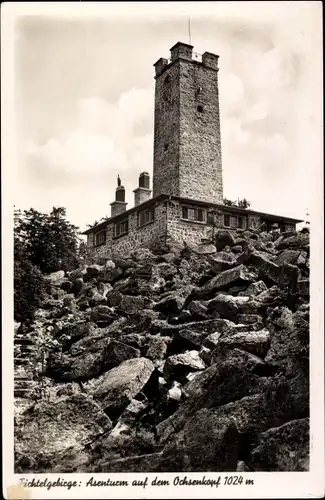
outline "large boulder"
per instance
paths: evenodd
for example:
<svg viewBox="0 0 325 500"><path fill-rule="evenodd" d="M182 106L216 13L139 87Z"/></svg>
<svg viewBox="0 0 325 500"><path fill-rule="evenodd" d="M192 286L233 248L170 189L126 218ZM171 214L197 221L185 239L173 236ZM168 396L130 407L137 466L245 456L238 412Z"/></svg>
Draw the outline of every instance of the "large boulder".
<svg viewBox="0 0 325 500"><path fill-rule="evenodd" d="M68 348L74 343L83 338L94 335L96 331L97 327L94 322L78 322L74 323L69 323L65 325L60 329L56 332L55 338L60 341L60 342L64 348Z"/></svg>
<svg viewBox="0 0 325 500"><path fill-rule="evenodd" d="M15 451L16 459L15 467L17 473L33 473L52 472L54 467L59 465L61 472L65 472L66 465L62 458L62 454L67 451L74 452L76 461L78 461L78 455L82 455L85 445L89 444L99 435L110 430L112 424L110 419L94 401L83 394L76 394L60 401L50 402L41 401L21 415L19 427L15 431Z"/></svg>
<svg viewBox="0 0 325 500"><path fill-rule="evenodd" d="M218 229L215 234L215 244L217 251L221 251L224 247L229 246L234 246L236 242L234 237L230 232L226 230Z"/></svg>
<svg viewBox="0 0 325 500"><path fill-rule="evenodd" d="M279 427L273 427L264 432L259 435L257 444L250 453L248 464L255 471L283 471L288 472L309 471L309 418L302 418L304 419L293 420L286 423Z"/></svg>
<svg viewBox="0 0 325 500"><path fill-rule="evenodd" d="M266 287L265 283L261 280L254 283L251 283L244 291L240 291L238 294L238 296L255 296L267 290L267 285Z"/></svg>
<svg viewBox="0 0 325 500"><path fill-rule="evenodd" d="M66 279L65 277L65 273L63 270L59 270L61 271L54 272L50 274L44 276L44 277L51 285L56 287L60 287Z"/></svg>
<svg viewBox="0 0 325 500"><path fill-rule="evenodd" d="M195 371L202 370L206 368L205 364L199 355L199 351L192 350L179 354L173 355L167 358L163 369L164 377L167 381L171 379L176 380L183 380L184 376L190 372Z"/></svg>
<svg viewBox="0 0 325 500"><path fill-rule="evenodd" d="M173 443L164 448L161 459L160 470L164 472L215 472L236 471L239 449L239 435L236 428L231 422L225 423L218 420L212 411L205 409L197 411L195 418L190 419L186 424L182 432Z"/></svg>
<svg viewBox="0 0 325 500"><path fill-rule="evenodd" d="M150 377L155 368L154 364L149 359L143 358L134 358L123 362L118 366L110 370L97 379L88 382L86 387L105 412L115 418L121 414L135 396L139 393Z"/></svg>
<svg viewBox="0 0 325 500"><path fill-rule="evenodd" d="M163 443L169 440L184 427L185 423L201 408L211 408L220 406L242 398L247 395L258 393L261 389L261 383L259 375L253 373L260 370L265 364L261 359L249 353L236 349L228 349L220 348L214 351L213 363L211 366L200 373L187 385L185 391L186 401L179 407L175 413L157 425L157 434L161 442Z"/></svg>
<svg viewBox="0 0 325 500"><path fill-rule="evenodd" d="M243 283L248 285L253 282L257 279L257 275L249 270L242 264L236 267L222 272L217 275L209 281L200 289L199 294L201 297L210 298L214 296L217 291L229 289L231 286L243 284Z"/></svg>
<svg viewBox="0 0 325 500"><path fill-rule="evenodd" d="M167 316L169 315L178 314L181 310L185 301L185 299L178 294L174 293L168 295L164 298L154 305L154 310L156 310L163 313L163 314Z"/></svg>
<svg viewBox="0 0 325 500"><path fill-rule="evenodd" d="M285 263L279 266L277 265L266 257L260 252L255 251L250 254L250 261L256 269L261 279L267 280L270 284L277 284L281 288L288 287L293 290L296 288L297 282L299 275L299 269L295 266L288 263Z"/></svg>
<svg viewBox="0 0 325 500"><path fill-rule="evenodd" d="M264 358L269 348L270 342L270 332L266 329L259 331L252 331L240 332L233 335L224 335L217 339L216 345L224 346L230 348L238 348ZM210 347L207 343L206 346ZM208 336L207 340L210 338Z"/></svg>
<svg viewBox="0 0 325 500"><path fill-rule="evenodd" d="M217 314L221 316L221 318L225 318L232 321L236 321L237 315L240 314L255 314L257 311L257 303L248 297L244 296L233 296L222 293L219 293L216 297L208 302L208 312L213 315Z"/></svg>
<svg viewBox="0 0 325 500"><path fill-rule="evenodd" d="M301 249L309 251L309 233L298 232L291 235L285 236L287 235L280 236L277 240L274 245L277 250L288 249Z"/></svg>
<svg viewBox="0 0 325 500"><path fill-rule="evenodd" d="M278 367L283 367L289 372L293 372L300 367L307 372L309 365L309 323L300 312L293 313L287 307L279 307L274 309L268 319L270 332L270 348L265 359L268 363Z"/></svg>
<svg viewBox="0 0 325 500"><path fill-rule="evenodd" d="M124 343L120 342L116 340L112 340L106 347L103 353L103 364L105 365L105 369L108 370L117 366L124 361L133 358L140 358L141 354L140 350L133 347Z"/></svg>
<svg viewBox="0 0 325 500"><path fill-rule="evenodd" d="M215 254L216 255L211 256L209 261L210 263L212 272L217 273L221 272L237 265L237 259L234 253L224 252L226 251L221 251Z"/></svg>

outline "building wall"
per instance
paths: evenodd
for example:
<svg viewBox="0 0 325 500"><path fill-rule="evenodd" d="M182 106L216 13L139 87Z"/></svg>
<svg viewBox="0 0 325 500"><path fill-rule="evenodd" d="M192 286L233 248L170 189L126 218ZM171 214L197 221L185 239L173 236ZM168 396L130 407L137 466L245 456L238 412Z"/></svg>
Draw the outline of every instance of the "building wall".
<svg viewBox="0 0 325 500"><path fill-rule="evenodd" d="M176 60L169 68L156 78L155 91L154 132L154 154L153 177L153 197L163 194L175 195L179 195L179 172L178 168L179 156L179 121L180 117L179 110L179 92L180 60Z"/></svg>
<svg viewBox="0 0 325 500"><path fill-rule="evenodd" d="M226 207L223 209L219 209L215 217L215 228L204 222L184 220L183 217L182 206L195 207L195 202L191 203L174 200L165 200L155 203L155 220L141 227L137 227L138 219L138 210L127 215L129 223L129 232L114 239L113 222L106 227L106 243L98 246L94 246L94 235L88 234L88 246L91 257L99 257L108 258L122 256L126 256L136 248L144 247L148 248L165 243L166 238L170 238L182 244L185 241L193 243L199 243L205 240L211 240L214 231L218 228L222 228L232 231L237 229L224 226L224 215L228 214L233 216L237 214ZM247 219L242 229L247 229L260 230L261 216L247 213L248 214L239 214ZM295 229L295 224L291 223L285 223L284 228L286 231ZM207 213L211 210L215 211L215 207L206 206Z"/></svg>
<svg viewBox="0 0 325 500"><path fill-rule="evenodd" d="M166 234L166 203L161 203L155 205L155 220L141 227L137 227L138 221L137 211L128 215L129 227L128 233L115 238L113 236L113 222L106 227L106 243L98 246L94 246L94 239L93 235L88 235L89 254L93 257L97 257L109 258L127 255L135 249L142 247L149 247L153 245L159 244L163 241Z"/></svg>
<svg viewBox="0 0 325 500"><path fill-rule="evenodd" d="M161 194L166 194L215 203L222 203L223 197L220 128L219 107L218 76L216 65L189 60L178 58L160 74L156 77L155 96L153 198ZM198 111L198 105L204 109L202 113ZM217 56L210 55L214 58L217 62Z"/></svg>
<svg viewBox="0 0 325 500"><path fill-rule="evenodd" d="M180 185L179 196L186 198L214 203L223 203L222 165L219 109L218 74L217 70L209 68L200 63L189 63L181 60L180 67L180 138L179 167ZM201 106L202 112L197 110Z"/></svg>

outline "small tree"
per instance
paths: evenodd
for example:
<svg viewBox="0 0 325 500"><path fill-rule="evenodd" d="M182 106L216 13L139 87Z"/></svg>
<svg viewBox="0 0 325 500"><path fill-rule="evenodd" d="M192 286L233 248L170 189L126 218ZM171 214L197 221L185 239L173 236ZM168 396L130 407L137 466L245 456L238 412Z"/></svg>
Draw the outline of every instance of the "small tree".
<svg viewBox="0 0 325 500"><path fill-rule="evenodd" d="M240 199L238 197L237 201L230 200L226 198L223 199L223 204L227 206L232 206L245 209L249 208L251 205L251 204L246 198Z"/></svg>
<svg viewBox="0 0 325 500"><path fill-rule="evenodd" d="M51 214L44 214L34 209L26 210L22 213L16 210L16 223L15 232L24 245L26 256L35 266L39 267L42 272L49 273L62 269L69 270L78 264L77 254L78 244L78 238L77 227L69 223L66 219L66 210L62 207L53 207Z"/></svg>
<svg viewBox="0 0 325 500"><path fill-rule="evenodd" d="M35 310L39 308L43 299L47 292L48 285L41 272L27 257L24 248L23 244L17 236L14 239L14 319L20 323L33 318Z"/></svg>

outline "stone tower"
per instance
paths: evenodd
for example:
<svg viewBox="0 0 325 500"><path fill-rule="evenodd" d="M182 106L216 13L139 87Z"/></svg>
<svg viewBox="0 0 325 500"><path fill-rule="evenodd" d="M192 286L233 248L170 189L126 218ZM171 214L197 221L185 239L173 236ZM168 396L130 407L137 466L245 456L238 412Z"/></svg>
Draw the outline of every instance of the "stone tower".
<svg viewBox="0 0 325 500"><path fill-rule="evenodd" d="M193 57L193 46L179 42L170 49L171 56L169 60L161 58L155 64L155 81L154 151L153 192L153 198L162 193L197 200L215 203L223 203L223 193L219 106L218 79L218 56L210 53L206 52L199 58Z"/></svg>

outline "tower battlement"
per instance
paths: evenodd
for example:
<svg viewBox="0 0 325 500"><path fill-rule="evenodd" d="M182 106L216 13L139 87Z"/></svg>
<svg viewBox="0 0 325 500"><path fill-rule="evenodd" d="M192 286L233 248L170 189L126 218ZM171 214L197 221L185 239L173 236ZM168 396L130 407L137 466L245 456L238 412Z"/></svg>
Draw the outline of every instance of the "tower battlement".
<svg viewBox="0 0 325 500"><path fill-rule="evenodd" d="M214 54L209 52L205 52L204 54L200 54L193 52L193 46L186 44L182 42L177 42L170 50L171 55L169 59L164 58L160 58L154 65L155 69L155 79L159 76L172 64L179 59L183 59L196 64L201 64L206 67L212 69L218 70L218 65L219 55Z"/></svg>

